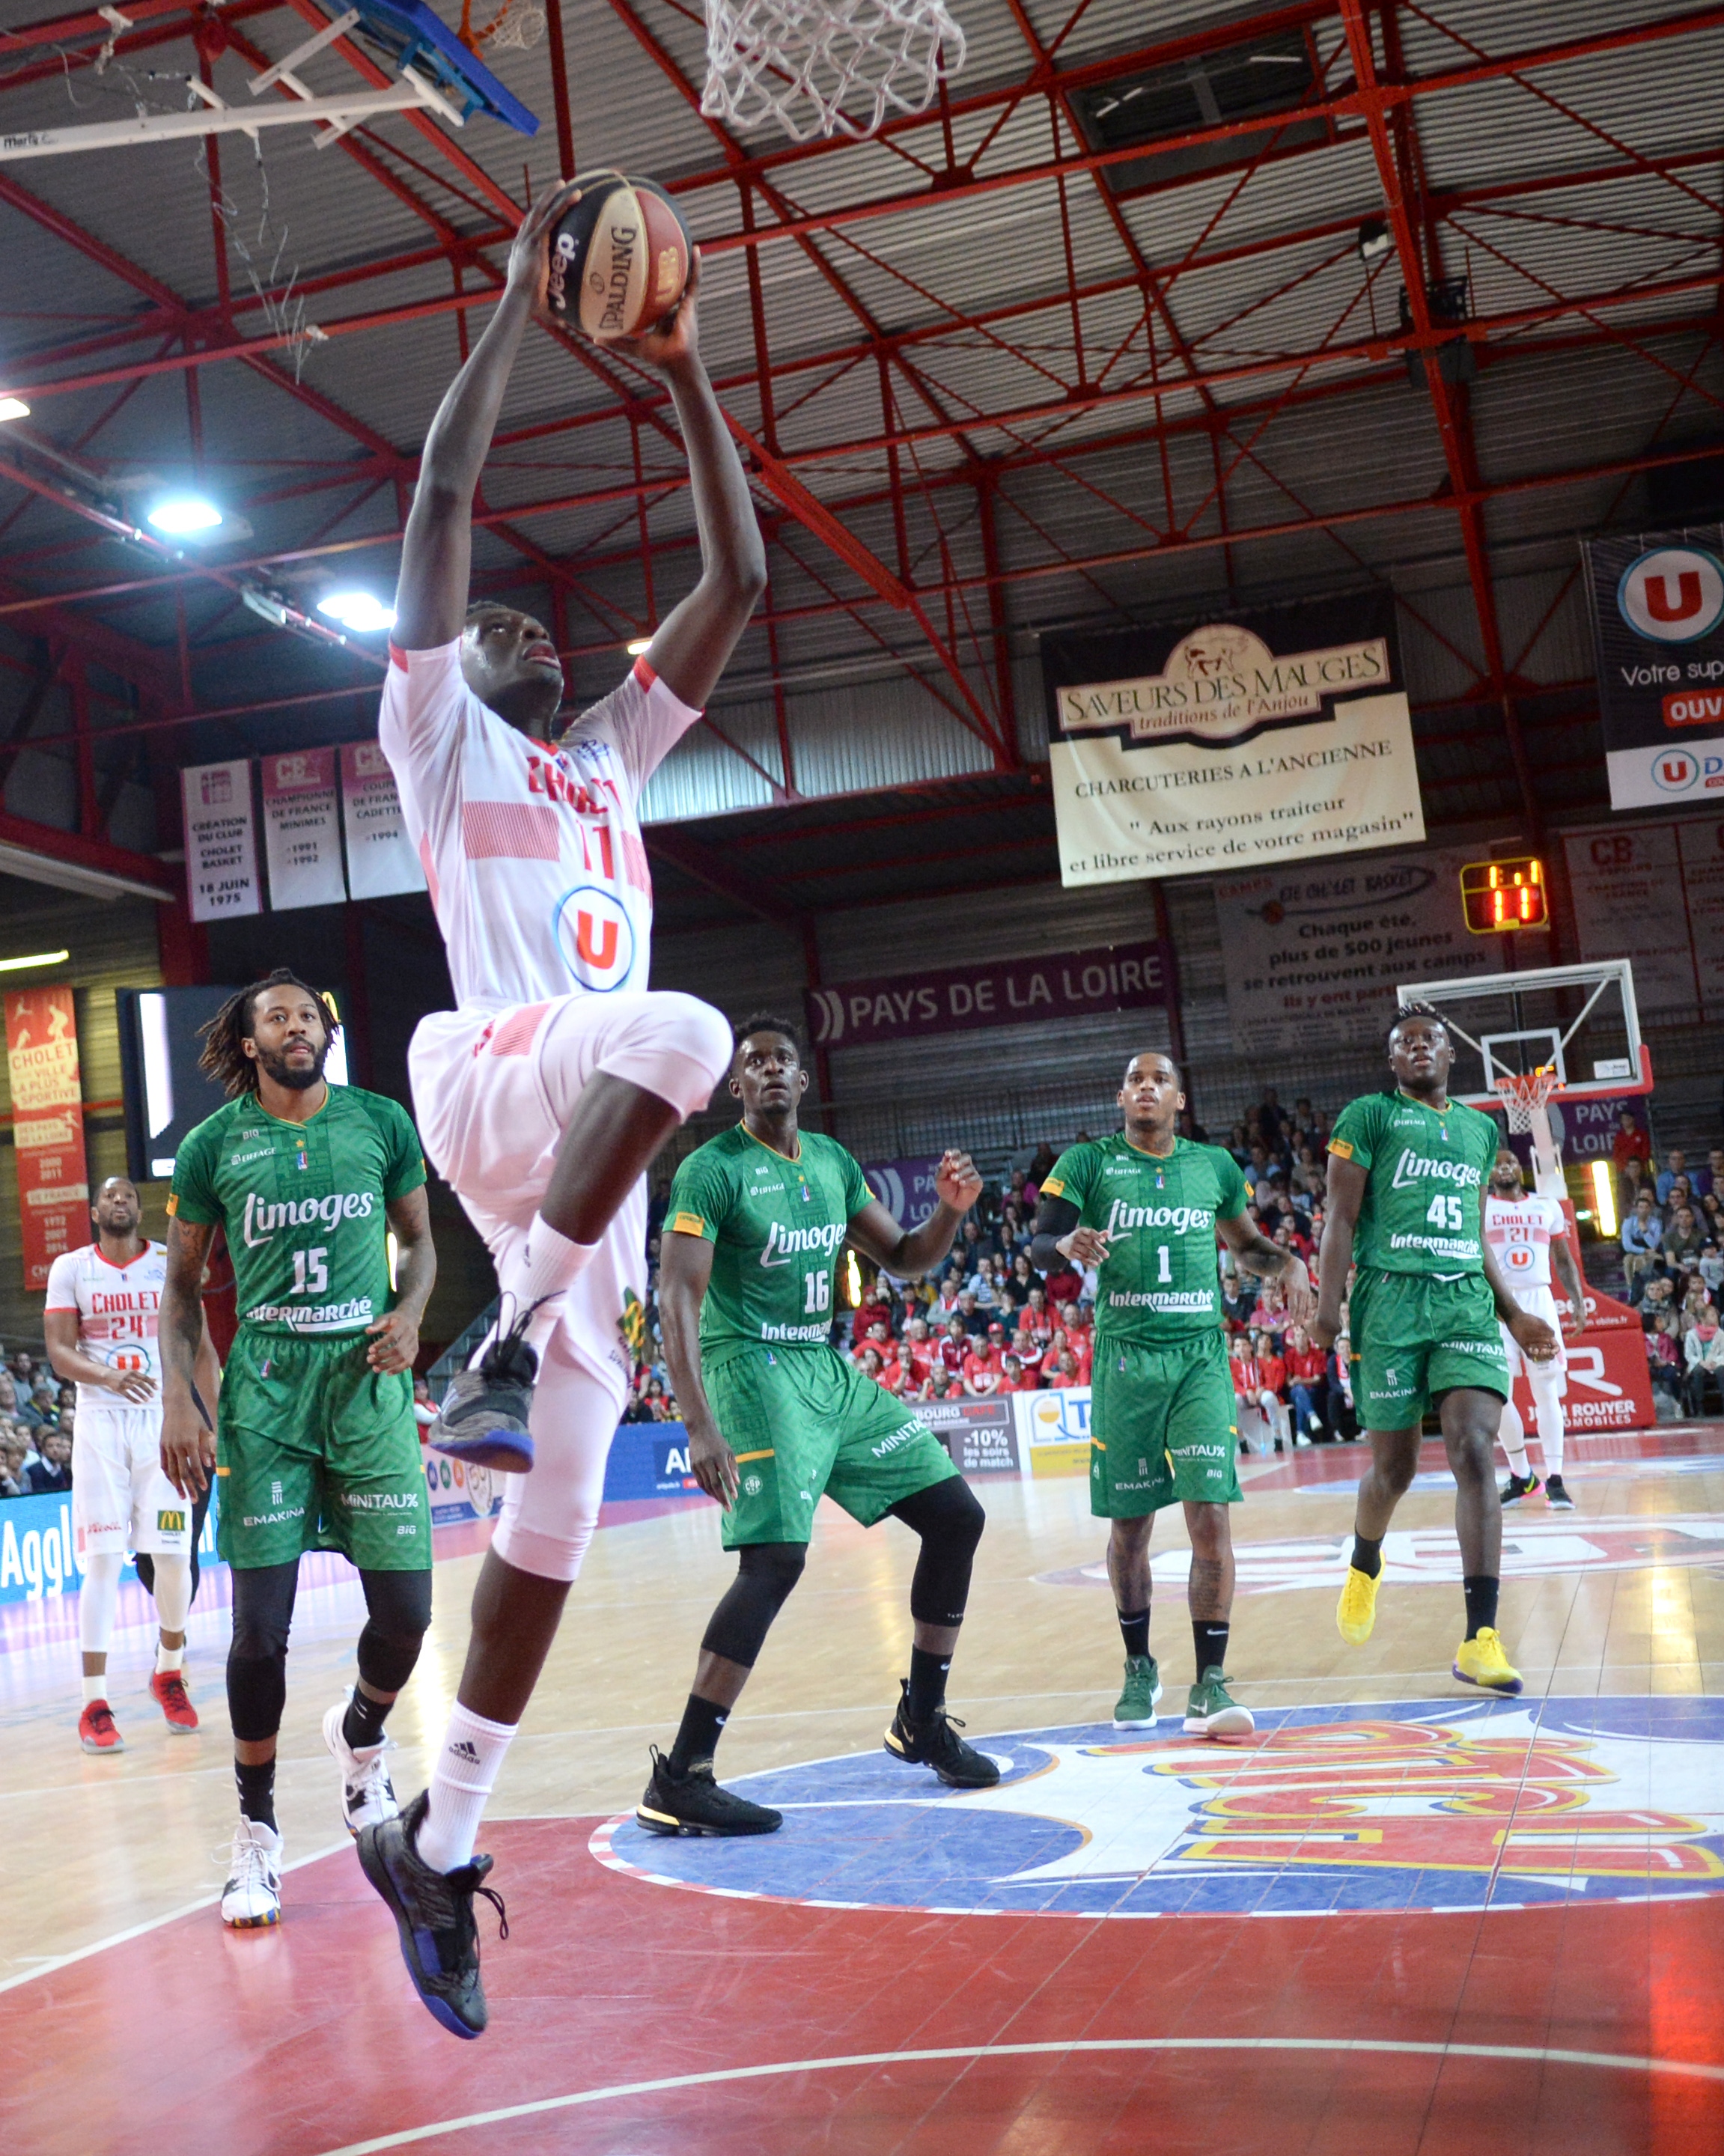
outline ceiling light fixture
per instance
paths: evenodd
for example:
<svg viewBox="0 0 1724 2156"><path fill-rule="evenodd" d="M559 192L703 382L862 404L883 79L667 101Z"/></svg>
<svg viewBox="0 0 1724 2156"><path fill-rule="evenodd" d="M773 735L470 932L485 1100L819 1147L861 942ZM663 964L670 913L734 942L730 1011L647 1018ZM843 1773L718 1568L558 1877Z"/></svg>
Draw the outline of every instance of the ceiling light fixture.
<svg viewBox="0 0 1724 2156"><path fill-rule="evenodd" d="M395 624L396 610L363 590L334 592L316 601L318 612L357 634L372 634L387 630Z"/></svg>
<svg viewBox="0 0 1724 2156"><path fill-rule="evenodd" d="M1393 242L1387 219L1379 218L1364 219L1357 229L1357 251L1362 262L1369 264L1381 259L1389 252Z"/></svg>
<svg viewBox="0 0 1724 2156"><path fill-rule="evenodd" d="M0 424L28 418L31 408L23 400L8 395L0 395Z"/></svg>
<svg viewBox="0 0 1724 2156"><path fill-rule="evenodd" d="M172 536L193 536L219 527L224 521L222 511L204 497L191 495L166 496L146 511L146 521L156 531Z"/></svg>
<svg viewBox="0 0 1724 2156"><path fill-rule="evenodd" d="M0 959L0 971L13 971L56 965L66 962L70 955L68 949Z"/></svg>

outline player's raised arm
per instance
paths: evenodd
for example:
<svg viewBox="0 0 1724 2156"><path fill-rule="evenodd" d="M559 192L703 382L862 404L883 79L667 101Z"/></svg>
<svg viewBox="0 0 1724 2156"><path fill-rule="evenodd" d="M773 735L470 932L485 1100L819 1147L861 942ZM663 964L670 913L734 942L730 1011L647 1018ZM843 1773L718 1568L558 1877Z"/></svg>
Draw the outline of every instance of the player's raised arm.
<svg viewBox="0 0 1724 2156"><path fill-rule="evenodd" d="M766 585L765 552L740 459L699 353L697 311L700 263L696 252L683 299L665 321L647 336L616 345L664 376L670 388L687 454L701 552L701 575L694 589L674 608L652 639L647 662L682 704L698 710L709 698Z"/></svg>
<svg viewBox="0 0 1724 2156"><path fill-rule="evenodd" d="M735 1454L720 1430L703 1386L699 1332L700 1310L711 1276L715 1245L703 1236L674 1231L665 1233L661 1247L659 1306L663 1340L675 1397L690 1440L690 1469L703 1490L728 1509L737 1494L737 1472Z"/></svg>
<svg viewBox="0 0 1724 2156"><path fill-rule="evenodd" d="M948 1151L942 1158L936 1175L936 1206L927 1219L913 1230L906 1231L881 1203L873 1199L849 1221L846 1240L873 1262L900 1278L921 1276L936 1267L949 1252L963 1219L982 1194L982 1179L967 1152Z"/></svg>
<svg viewBox="0 0 1724 2156"><path fill-rule="evenodd" d="M1316 1344L1326 1351L1333 1346L1341 1329L1341 1309L1352 1261L1355 1230L1367 1188L1368 1169L1357 1161L1344 1159L1332 1152L1328 1158L1325 1208L1325 1229L1319 1257L1319 1291L1317 1312L1312 1330Z"/></svg>
<svg viewBox="0 0 1724 2156"><path fill-rule="evenodd" d="M1270 1240L1243 1214L1229 1218L1218 1218L1216 1227L1242 1270L1260 1277L1281 1278L1286 1291L1288 1317L1291 1323L1306 1324L1311 1321L1315 1304L1308 1270L1296 1253Z"/></svg>
<svg viewBox="0 0 1724 2156"><path fill-rule="evenodd" d="M158 1342L163 1381L162 1468L182 1496L192 1496L205 1489L216 1458L214 1432L194 1399L197 1365L206 1337L201 1293L204 1265L214 1226L173 1219L169 1221L165 1281L158 1317Z"/></svg>
<svg viewBox="0 0 1724 2156"><path fill-rule="evenodd" d="M423 445L418 480L404 536L393 640L403 649L425 649L450 643L461 634L468 601L471 543L470 509L522 336L543 295L547 270L546 235L557 218L578 197L579 188L568 182L541 198L523 221L511 249L505 290L488 325L442 400Z"/></svg>

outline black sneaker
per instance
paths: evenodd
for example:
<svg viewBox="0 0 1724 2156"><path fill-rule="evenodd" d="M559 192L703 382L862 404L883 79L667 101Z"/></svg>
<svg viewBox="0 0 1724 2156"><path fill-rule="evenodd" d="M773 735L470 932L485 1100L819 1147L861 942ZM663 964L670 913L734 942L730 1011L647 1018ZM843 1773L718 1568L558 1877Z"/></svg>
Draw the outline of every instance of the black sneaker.
<svg viewBox="0 0 1724 2156"><path fill-rule="evenodd" d="M907 1680L900 1680L900 1699L894 1720L883 1738L885 1748L910 1763L928 1764L942 1781L955 1788L983 1788L995 1786L1000 1779L999 1768L992 1759L967 1743L957 1733L964 1725L940 1707L926 1723L919 1727L909 1719Z"/></svg>
<svg viewBox="0 0 1724 2156"><path fill-rule="evenodd" d="M1574 1509L1574 1500L1567 1489L1560 1475L1552 1473L1547 1476L1544 1486L1547 1504L1554 1509Z"/></svg>
<svg viewBox="0 0 1724 2156"><path fill-rule="evenodd" d="M437 1419L427 1434L427 1443L451 1457L504 1472L526 1473L533 1466L536 1448L527 1429L539 1358L524 1337L532 1312L529 1309L488 1348L477 1366L457 1373L448 1386Z"/></svg>
<svg viewBox="0 0 1724 2156"><path fill-rule="evenodd" d="M652 1746L653 1773L634 1816L639 1825L649 1832L665 1836L733 1836L761 1835L775 1831L783 1824L782 1813L752 1802L717 1784L711 1761L697 1762L685 1774L676 1774L666 1756Z"/></svg>
<svg viewBox="0 0 1724 2156"><path fill-rule="evenodd" d="M487 2027L488 2012L481 1980L474 1897L482 1894L499 1912L500 1939L510 1935L502 1898L483 1883L493 1864L490 1856L478 1856L469 1864L445 1875L420 1860L414 1844L427 1808L427 1793L423 1792L398 1815L368 1825L357 1835L357 1852L365 1875L396 1917L403 1958L423 2005L443 2027L462 2039L476 2039Z"/></svg>
<svg viewBox="0 0 1724 2156"><path fill-rule="evenodd" d="M1500 1493L1500 1502L1504 1506L1517 1503L1536 1493L1541 1486L1539 1479L1535 1474L1522 1477L1511 1471Z"/></svg>

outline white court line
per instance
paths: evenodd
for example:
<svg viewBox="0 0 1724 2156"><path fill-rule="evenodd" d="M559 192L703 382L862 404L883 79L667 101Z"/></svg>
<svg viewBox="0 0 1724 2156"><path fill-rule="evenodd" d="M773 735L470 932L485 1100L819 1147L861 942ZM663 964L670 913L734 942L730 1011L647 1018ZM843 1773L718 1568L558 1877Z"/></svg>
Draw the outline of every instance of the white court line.
<svg viewBox="0 0 1724 2156"><path fill-rule="evenodd" d="M75 1950L43 1960L39 1965L0 1980L0 1994L50 1975L68 1966L100 1953L219 1902L222 1889L213 1891L167 1912ZM309 1866L353 1845L351 1836L282 1866L283 1874Z"/></svg>
<svg viewBox="0 0 1724 2156"><path fill-rule="evenodd" d="M1109 2052L1254 2051L1383 2054L1520 2061L1676 2075L1724 2083L1724 2066L1614 2054L1533 2047L1313 2037L1226 2038L1146 2037L974 2046L870 2053L743 2066L595 2088L412 2128L326 2152L325 2156L368 2156L474 2128L637 2096L817 2071L993 2058Z"/></svg>

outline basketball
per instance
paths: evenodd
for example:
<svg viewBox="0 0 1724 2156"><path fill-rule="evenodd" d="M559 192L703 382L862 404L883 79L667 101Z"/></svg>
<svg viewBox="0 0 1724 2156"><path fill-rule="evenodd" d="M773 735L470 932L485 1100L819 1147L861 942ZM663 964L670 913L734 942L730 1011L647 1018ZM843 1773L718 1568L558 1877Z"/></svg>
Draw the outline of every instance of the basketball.
<svg viewBox="0 0 1724 2156"><path fill-rule="evenodd" d="M673 309L683 295L691 264L692 247L685 224L674 202L654 181L601 171L581 180L582 195L556 227L552 237L547 300L551 311L599 342L640 336Z"/></svg>

